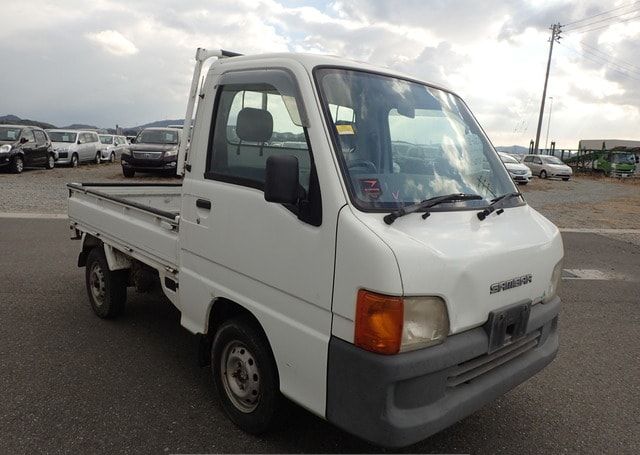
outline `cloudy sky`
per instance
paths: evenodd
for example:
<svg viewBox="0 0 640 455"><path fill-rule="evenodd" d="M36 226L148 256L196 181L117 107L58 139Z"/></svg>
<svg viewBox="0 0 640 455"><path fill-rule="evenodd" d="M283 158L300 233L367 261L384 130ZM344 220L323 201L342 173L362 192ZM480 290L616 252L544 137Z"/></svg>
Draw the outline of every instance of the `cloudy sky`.
<svg viewBox="0 0 640 455"><path fill-rule="evenodd" d="M451 88L464 97L496 145L527 145L535 133L548 49L549 25L556 22L566 24L593 16L590 20L567 26L561 44L555 50L548 95L553 97L553 113L549 141L555 140L559 147L576 148L580 138L615 138L640 139L640 1L628 0L483 0L326 0L293 1L289 0L109 0L75 1L25 0L21 2L2 0L3 21L0 30L0 115L11 114L58 124L87 123L107 128L116 125L133 126L160 119L183 117L195 47L221 48L247 53L286 51L334 54L404 71ZM540 145L544 146L547 126L545 121Z"/></svg>

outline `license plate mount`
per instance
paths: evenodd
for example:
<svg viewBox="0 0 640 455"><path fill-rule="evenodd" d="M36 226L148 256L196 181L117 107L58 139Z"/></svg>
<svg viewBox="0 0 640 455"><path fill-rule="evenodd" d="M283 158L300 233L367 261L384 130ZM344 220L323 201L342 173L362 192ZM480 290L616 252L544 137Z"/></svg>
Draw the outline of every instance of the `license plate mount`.
<svg viewBox="0 0 640 455"><path fill-rule="evenodd" d="M529 319L531 307L531 302L527 301L510 305L499 310L490 312L488 320L484 327L489 339L488 354L493 353L508 344L522 337L526 334L526 330Z"/></svg>

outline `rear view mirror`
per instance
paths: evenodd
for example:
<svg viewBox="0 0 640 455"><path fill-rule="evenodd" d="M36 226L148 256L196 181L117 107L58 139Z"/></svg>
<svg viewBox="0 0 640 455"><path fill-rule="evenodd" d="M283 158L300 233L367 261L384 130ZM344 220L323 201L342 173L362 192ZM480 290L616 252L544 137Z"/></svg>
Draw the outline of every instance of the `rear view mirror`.
<svg viewBox="0 0 640 455"><path fill-rule="evenodd" d="M298 200L299 188L299 167L297 157L289 155L274 155L267 158L266 164L265 179L264 197L266 201L271 202L285 204L296 204Z"/></svg>

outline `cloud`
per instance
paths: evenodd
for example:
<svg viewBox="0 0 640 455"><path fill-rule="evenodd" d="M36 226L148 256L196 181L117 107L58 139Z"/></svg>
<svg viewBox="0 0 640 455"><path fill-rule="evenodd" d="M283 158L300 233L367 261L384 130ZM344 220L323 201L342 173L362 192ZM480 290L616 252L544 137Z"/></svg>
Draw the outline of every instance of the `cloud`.
<svg viewBox="0 0 640 455"><path fill-rule="evenodd" d="M95 33L89 33L86 35L88 39L98 44L104 50L107 52L117 56L122 56L133 55L139 52L139 51L135 44L129 40L119 32L115 30L105 30Z"/></svg>

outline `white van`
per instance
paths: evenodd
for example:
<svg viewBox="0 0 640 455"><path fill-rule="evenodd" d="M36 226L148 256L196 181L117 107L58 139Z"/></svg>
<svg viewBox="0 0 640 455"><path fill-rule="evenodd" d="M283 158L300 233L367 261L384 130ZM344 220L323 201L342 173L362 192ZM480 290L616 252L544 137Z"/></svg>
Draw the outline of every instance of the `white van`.
<svg viewBox="0 0 640 455"><path fill-rule="evenodd" d="M94 131L84 130L75 130L47 129L47 133L51 139L52 143L52 147L55 155L57 164L66 164L75 167L79 164L85 162L91 162L99 164L101 161L102 150L107 148L100 141L98 134Z"/></svg>
<svg viewBox="0 0 640 455"><path fill-rule="evenodd" d="M559 286L564 248L557 228L527 204L465 103L453 92L393 71L331 57L291 54L242 56L199 48L186 116L188 128L195 103L199 99L188 157L184 140L179 152L178 171L186 170L183 184L68 184L70 228L83 243L78 264L86 268L86 287L93 311L104 319L124 313L128 286L146 287L140 273L156 278L166 295L181 313L181 324L199 338L202 364L209 364L222 405L232 421L247 432L261 433L280 417L282 395L349 432L376 444L394 447L410 445L458 421L534 375L552 361L558 348ZM211 65L203 87L198 86L203 61L212 56L221 58Z"/></svg>

